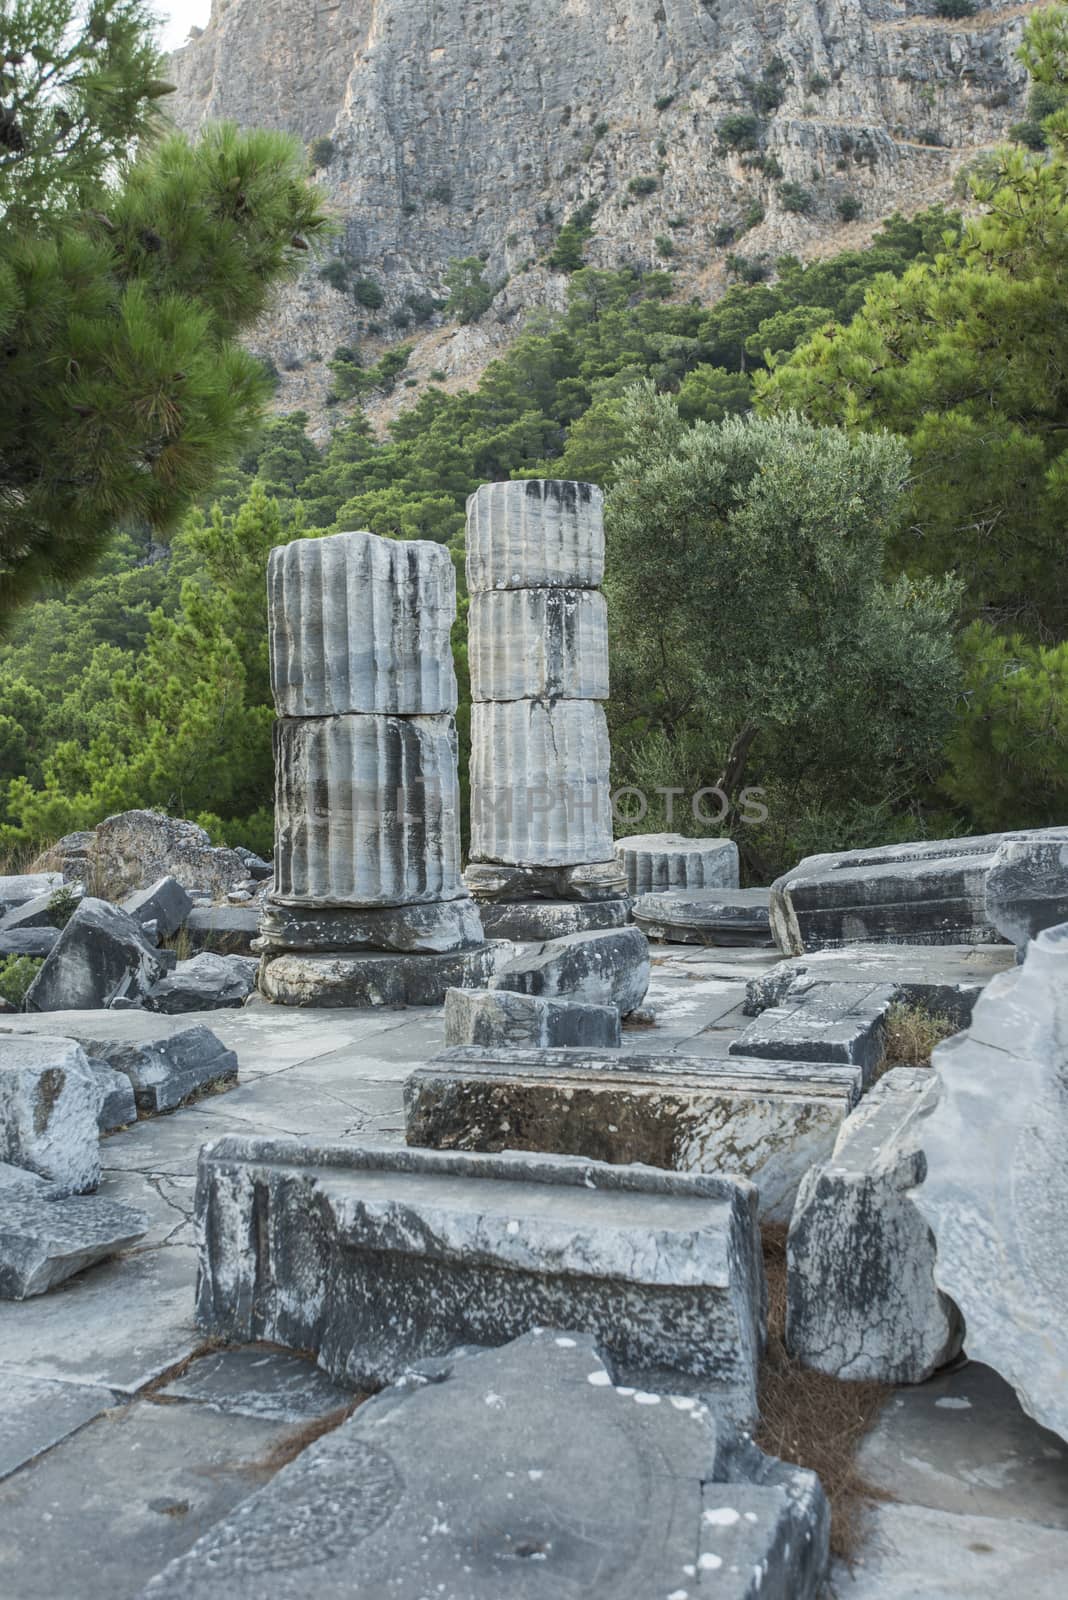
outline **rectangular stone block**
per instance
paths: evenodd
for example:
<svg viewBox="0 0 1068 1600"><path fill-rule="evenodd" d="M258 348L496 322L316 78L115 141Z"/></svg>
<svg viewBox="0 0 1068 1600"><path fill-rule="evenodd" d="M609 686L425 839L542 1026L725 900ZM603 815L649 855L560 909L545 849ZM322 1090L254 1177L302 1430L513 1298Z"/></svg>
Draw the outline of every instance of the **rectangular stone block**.
<svg viewBox="0 0 1068 1600"><path fill-rule="evenodd" d="M467 894L460 873L459 789L455 724L451 716L405 717L350 715L277 722L275 730L276 788L276 878L273 899L282 905L339 906L382 906L445 900Z"/></svg>
<svg viewBox="0 0 1068 1600"><path fill-rule="evenodd" d="M104 1096L81 1047L73 1039L61 1037L35 1038L4 1036L0 1038L0 1162L27 1169L67 1192L82 1193L97 1187L100 1176L98 1117Z"/></svg>
<svg viewBox="0 0 1068 1600"><path fill-rule="evenodd" d="M5 916L13 910L45 895L49 896L63 886L63 874L59 872L42 872L28 874L0 875L0 917Z"/></svg>
<svg viewBox="0 0 1068 1600"><path fill-rule="evenodd" d="M822 982L801 978L791 987L781 1004L763 1011L729 1047L730 1056L807 1061L822 1061L860 1066L867 1085L882 1059L886 1015L896 998L893 986Z"/></svg>
<svg viewBox="0 0 1068 1600"><path fill-rule="evenodd" d="M551 1000L503 991L449 989L445 998L445 1034L447 1046L495 1046L619 1048L621 1041L620 1015L617 1007Z"/></svg>
<svg viewBox="0 0 1068 1600"><path fill-rule="evenodd" d="M667 1054L611 1054L582 1049L510 1049L450 1048L411 1075L405 1087L406 1135L409 1145L495 1152L508 1148L554 1152L615 1164L639 1163L667 1171L734 1174L757 1184L761 1221L788 1222L801 1179L811 1165L829 1156L839 1130L860 1097L862 1077L858 1068L747 1059L732 1061Z"/></svg>
<svg viewBox="0 0 1068 1600"><path fill-rule="evenodd" d="M484 484L467 502L466 568L469 592L474 595L490 590L557 587L599 589L604 577L603 491L591 484L557 480L526 480Z"/></svg>
<svg viewBox="0 0 1068 1600"><path fill-rule="evenodd" d="M469 657L473 701L551 698L606 700L609 696L608 606L600 591L544 588L493 591L472 596L469 611Z"/></svg>
<svg viewBox="0 0 1068 1600"><path fill-rule="evenodd" d="M89 1266L135 1244L148 1230L148 1218L131 1208L89 1196L45 1198L0 1193L0 1300L23 1300L43 1293Z"/></svg>
<svg viewBox="0 0 1068 1600"><path fill-rule="evenodd" d="M605 862L612 856L612 832L609 737L603 706L587 700L563 700L552 703L524 700L476 704L472 708L471 803L471 858L514 865L564 865Z"/></svg>
<svg viewBox="0 0 1068 1600"><path fill-rule="evenodd" d="M186 921L194 906L194 901L186 889L173 876L164 876L147 888L136 891L123 902L123 907L140 925L155 923L157 940L175 934Z"/></svg>
<svg viewBox="0 0 1068 1600"><path fill-rule="evenodd" d="M279 717L320 717L351 713L431 715L456 711L457 691L450 636L456 613L455 568L445 547L429 541L385 539L364 531L311 539L297 539L272 551L267 572L272 687Z"/></svg>
<svg viewBox="0 0 1068 1600"><path fill-rule="evenodd" d="M625 927L616 929L586 931L552 939L508 962L490 981L490 988L551 999L571 1000L594 1005L612 1005L625 1017L640 1005L650 987L651 961L647 939L638 928Z"/></svg>
<svg viewBox="0 0 1068 1600"><path fill-rule="evenodd" d="M822 951L779 962L768 972L748 981L744 1012L751 1017L781 1003L798 979L859 985L891 985L896 1002L909 1006L920 1006L936 1015L945 1016L962 1028L968 1026L976 1000L993 977L1014 965L1015 954L1010 945L971 945L938 947L905 945L857 945Z"/></svg>
<svg viewBox="0 0 1068 1600"><path fill-rule="evenodd" d="M330 1376L358 1385L394 1382L412 1363L466 1344L501 1345L538 1326L566 1326L598 1337L622 1382L715 1394L739 1417L754 1413L756 1365L764 1336L764 1286L754 1187L741 1180L608 1166L563 1157L478 1155L387 1147L328 1146L230 1137L204 1147L200 1157L196 1204L199 1239L197 1317L204 1331L233 1341L264 1340L313 1351Z"/></svg>

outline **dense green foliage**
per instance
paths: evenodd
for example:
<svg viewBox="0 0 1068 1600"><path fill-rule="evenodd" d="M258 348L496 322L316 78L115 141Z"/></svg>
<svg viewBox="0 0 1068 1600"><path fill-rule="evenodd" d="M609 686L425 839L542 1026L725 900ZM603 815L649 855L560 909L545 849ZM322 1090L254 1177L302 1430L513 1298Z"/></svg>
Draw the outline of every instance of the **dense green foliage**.
<svg viewBox="0 0 1068 1600"><path fill-rule="evenodd" d="M129 0L96 0L86 11L73 0L17 0L0 14L0 383L0 616L50 578L72 579L89 570L118 525L131 520L161 528L171 525L251 434L270 389L263 366L236 339L262 313L273 285L292 272L325 222L299 146L281 135L214 128L193 146L177 135L145 148L158 100L166 92L143 9Z"/></svg>

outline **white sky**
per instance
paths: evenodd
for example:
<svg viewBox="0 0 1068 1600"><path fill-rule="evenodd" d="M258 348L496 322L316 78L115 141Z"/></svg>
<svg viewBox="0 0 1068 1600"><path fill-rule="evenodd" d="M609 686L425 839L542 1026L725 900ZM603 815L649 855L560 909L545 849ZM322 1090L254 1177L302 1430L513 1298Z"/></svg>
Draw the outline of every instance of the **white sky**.
<svg viewBox="0 0 1068 1600"><path fill-rule="evenodd" d="M205 27L209 19L211 8L211 0L148 0L149 8L157 13L165 24L160 38L164 49L173 49L184 43L191 26Z"/></svg>

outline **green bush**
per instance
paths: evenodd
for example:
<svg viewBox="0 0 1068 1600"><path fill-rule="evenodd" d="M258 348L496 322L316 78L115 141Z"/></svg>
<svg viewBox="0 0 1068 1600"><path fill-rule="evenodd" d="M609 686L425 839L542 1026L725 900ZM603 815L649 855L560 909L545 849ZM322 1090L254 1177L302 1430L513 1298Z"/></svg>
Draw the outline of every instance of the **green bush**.
<svg viewBox="0 0 1068 1600"><path fill-rule="evenodd" d="M777 155L769 154L762 158L759 164L759 168L763 175L770 179L781 179L783 175L783 169Z"/></svg>
<svg viewBox="0 0 1068 1600"><path fill-rule="evenodd" d="M28 989L43 964L43 960L24 956L11 955L6 957L0 956L0 997L21 1010Z"/></svg>
<svg viewBox="0 0 1068 1600"><path fill-rule="evenodd" d="M309 149L310 162L313 170L319 170L327 168L335 157L337 152L335 143L330 137L324 137L313 142Z"/></svg>
<svg viewBox="0 0 1068 1600"><path fill-rule="evenodd" d="M351 265L342 257L334 257L323 264L319 271L319 278L339 292L346 292L349 286L351 277Z"/></svg>
<svg viewBox="0 0 1068 1600"><path fill-rule="evenodd" d="M813 95L819 95L825 92L830 86L830 80L821 73L814 72L807 76L805 82L805 93Z"/></svg>
<svg viewBox="0 0 1068 1600"><path fill-rule="evenodd" d="M446 315L455 318L463 324L470 324L478 321L491 305L494 297L494 291L483 275L483 262L479 257L453 258L445 272L445 284L449 292L444 308Z"/></svg>
<svg viewBox="0 0 1068 1600"><path fill-rule="evenodd" d="M814 203L814 198L811 193L794 181L786 181L780 185L779 192L780 203L785 211L796 214L807 214L812 210Z"/></svg>
<svg viewBox="0 0 1068 1600"><path fill-rule="evenodd" d="M836 203L836 210L839 216L843 221L848 222L855 220L861 216L863 207L859 199L852 195L840 196Z"/></svg>
<svg viewBox="0 0 1068 1600"><path fill-rule="evenodd" d="M658 182L656 178L648 175L633 177L628 184L628 192L639 197L647 196L655 192L658 187Z"/></svg>
<svg viewBox="0 0 1068 1600"><path fill-rule="evenodd" d="M742 231L748 231L760 225L765 219L765 207L756 199L749 206L742 220Z"/></svg>
<svg viewBox="0 0 1068 1600"><path fill-rule="evenodd" d="M446 205L452 202L453 194L452 185L446 180L438 180L428 191L429 197L432 201Z"/></svg>
<svg viewBox="0 0 1068 1600"><path fill-rule="evenodd" d="M739 112L729 115L720 122L717 131L722 147L739 150L756 148L760 125L759 120L755 114Z"/></svg>
<svg viewBox="0 0 1068 1600"><path fill-rule="evenodd" d="M353 287L353 294L358 304L372 310L380 308L385 302L385 293L377 281L370 277L364 276L357 279Z"/></svg>
<svg viewBox="0 0 1068 1600"><path fill-rule="evenodd" d="M961 20L969 18L975 15L978 9L977 0L936 0L935 9L936 15L945 20Z"/></svg>
<svg viewBox="0 0 1068 1600"><path fill-rule="evenodd" d="M673 240L668 236L664 235L656 236L655 243L657 253L663 258L670 258L674 256L675 252L675 246Z"/></svg>

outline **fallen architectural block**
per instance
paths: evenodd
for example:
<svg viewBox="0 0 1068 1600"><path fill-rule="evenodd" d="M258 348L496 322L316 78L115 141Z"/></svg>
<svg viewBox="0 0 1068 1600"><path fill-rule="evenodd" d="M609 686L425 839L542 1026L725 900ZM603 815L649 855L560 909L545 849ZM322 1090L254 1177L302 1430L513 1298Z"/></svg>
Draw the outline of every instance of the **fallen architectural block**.
<svg viewBox="0 0 1068 1600"><path fill-rule="evenodd" d="M205 951L188 960L178 962L175 971L156 984L145 998L145 1009L164 1014L179 1014L240 1007L255 989L258 964L254 958L237 955L221 955Z"/></svg>
<svg viewBox="0 0 1068 1600"><path fill-rule="evenodd" d="M1068 830L1058 838L1006 840L998 850L986 881L986 913L999 934L1014 945L1021 961L1031 939L1039 932L1068 921Z"/></svg>
<svg viewBox="0 0 1068 1600"><path fill-rule="evenodd" d="M0 1035L0 1161L30 1170L67 1192L80 1193L95 1189L100 1180L98 1113L103 1095L81 1047L72 1039L15 1037Z"/></svg>
<svg viewBox="0 0 1068 1600"><path fill-rule="evenodd" d="M616 1007L554 1001L502 990L495 991L450 989L445 996L445 1034L447 1046L507 1047L511 1046L619 1048L621 1041L620 1015Z"/></svg>
<svg viewBox="0 0 1068 1600"><path fill-rule="evenodd" d="M884 1057L885 1018L895 999L892 986L819 981L801 978L794 982L781 1004L763 1011L729 1047L730 1056L853 1064L860 1067L867 1084Z"/></svg>
<svg viewBox="0 0 1068 1600"><path fill-rule="evenodd" d="M630 901L624 898L613 900L591 901L560 900L535 900L507 903L480 904L479 913L486 937L522 942L528 941L543 942L582 932L603 931L627 926L630 921Z"/></svg>
<svg viewBox="0 0 1068 1600"><path fill-rule="evenodd" d="M42 1293L93 1264L131 1246L148 1231L149 1218L131 1208L92 1196L54 1197L48 1193L32 1195L0 1188L0 1300L23 1300Z"/></svg>
<svg viewBox="0 0 1068 1600"><path fill-rule="evenodd" d="M287 1593L341 1600L358 1595L451 1596L458 1600L579 1600L677 1600L702 1593L812 1600L822 1591L828 1556L829 1511L816 1475L766 1457L701 1400L613 1386L613 1374L588 1334L542 1330L495 1350L457 1353L414 1370L304 1452L148 1584L144 1600L263 1600L265 1574L283 1574Z"/></svg>
<svg viewBox="0 0 1068 1600"><path fill-rule="evenodd" d="M42 1197L47 1193L54 1193L56 1187L43 1178L27 1169L13 1165L4 1161L0 1161L0 1199L5 1195L37 1196Z"/></svg>
<svg viewBox="0 0 1068 1600"><path fill-rule="evenodd" d="M439 955L368 952L321 954L294 952L264 960L259 979L260 991L268 1000L293 1007L390 1007L442 1005L449 987L477 988L484 985L514 952L510 943L490 942L477 949Z"/></svg>
<svg viewBox="0 0 1068 1600"><path fill-rule="evenodd" d="M963 946L860 945L822 951L784 961L748 981L744 1012L752 1017L782 1003L797 980L892 986L896 1002L946 1017L960 1028L968 1027L974 1004L991 978L1014 965L1013 951L1005 945Z"/></svg>
<svg viewBox="0 0 1068 1600"><path fill-rule="evenodd" d="M0 876L0 918L6 918L9 914L31 902L50 896L57 890L63 887L63 875L59 872L40 872L10 876Z"/></svg>
<svg viewBox="0 0 1068 1600"><path fill-rule="evenodd" d="M638 1163L669 1171L737 1174L758 1186L761 1221L788 1222L801 1179L812 1164L829 1157L839 1130L861 1095L861 1074L857 1068L746 1059L734 1061L672 1055L598 1053L592 1050L451 1048L411 1075L405 1086L406 1134L409 1145L496 1152L511 1149L553 1152L616 1164Z"/></svg>
<svg viewBox="0 0 1068 1600"><path fill-rule="evenodd" d="M137 1119L137 1109L133 1086L129 1076L111 1067L109 1063L100 1058L87 1056L88 1066L99 1086L102 1098L97 1120L100 1133L109 1133L133 1124Z"/></svg>
<svg viewBox="0 0 1068 1600"><path fill-rule="evenodd" d="M256 905L196 906L190 913L184 925L190 946L195 952L207 948L226 954L235 953L250 954L260 933L261 911Z"/></svg>
<svg viewBox="0 0 1068 1600"><path fill-rule="evenodd" d="M909 1192L924 1177L923 1119L938 1089L931 1070L900 1068L887 1073L843 1124L830 1159L811 1168L802 1181L788 1235L787 1343L791 1353L807 1366L841 1379L878 1381L890 1384L921 1383L959 1352L964 1331L958 1311L935 1286L935 1239Z"/></svg>
<svg viewBox="0 0 1068 1600"><path fill-rule="evenodd" d="M26 956L37 959L42 959L48 956L54 948L59 938L59 930L53 927L39 927L22 930L0 931L0 957L9 955Z"/></svg>
<svg viewBox="0 0 1068 1600"><path fill-rule="evenodd" d="M589 1004L615 1006L624 1017L640 1005L648 989L651 973L648 942L639 929L630 927L612 931L578 933L547 943L508 962L490 981L490 987L550 998L571 999Z"/></svg>
<svg viewBox="0 0 1068 1600"><path fill-rule="evenodd" d="M625 877L629 894L639 896L654 891L722 888L737 889L739 885L739 857L737 845L729 839L690 838L674 833L629 836L616 841L615 852L617 862Z"/></svg>
<svg viewBox="0 0 1068 1600"><path fill-rule="evenodd" d="M25 996L26 1011L41 1012L104 1008L117 998L141 1000L165 974L166 966L154 945L146 937L137 922L128 913L104 901L87 896L74 912Z"/></svg>
<svg viewBox="0 0 1068 1600"><path fill-rule="evenodd" d="M123 908L142 926L148 923L155 923L157 939L174 935L187 919L194 906L194 901L186 889L172 876L166 875L147 888L137 890L123 902Z"/></svg>
<svg viewBox="0 0 1068 1600"><path fill-rule="evenodd" d="M0 935L42 929L58 931L62 920L57 905L57 895L61 892L65 905L62 910L68 915L84 895L81 885L62 886L62 891L50 890L8 911L0 920Z"/></svg>
<svg viewBox="0 0 1068 1600"><path fill-rule="evenodd" d="M937 1238L935 1283L960 1309L965 1321L967 1355L992 1367L1014 1386L1026 1412L1068 1440L1068 1258L1063 1244L1068 1213L1068 1168L1063 1158L1068 1132L1068 923L1032 938L1023 967L994 979L976 1004L970 1031L939 1046L932 1056L939 1090L922 1132L927 1171L913 1198Z"/></svg>
<svg viewBox="0 0 1068 1600"><path fill-rule="evenodd" d="M633 919L648 938L672 943L727 946L772 944L769 919L769 889L706 889L657 891L642 895L633 903Z"/></svg>
<svg viewBox="0 0 1068 1600"><path fill-rule="evenodd" d="M353 1147L229 1137L202 1148L196 1206L199 1241L197 1319L205 1332L235 1341L266 1340L313 1351L327 1374L358 1386L395 1381L409 1364L465 1343L501 1345L536 1326L567 1326L597 1335L622 1382L712 1393L737 1417L754 1413L756 1364L764 1337L764 1285L754 1186L727 1178L677 1174L536 1155L487 1156L383 1146Z"/></svg>
<svg viewBox="0 0 1068 1600"><path fill-rule="evenodd" d="M184 1026L169 1024L159 1016L139 1010L128 1013L110 1011L99 1013L83 1013L6 1019L0 1027L0 1049L7 1037L48 1041L65 1034L76 1040L87 1054L126 1076L133 1086L137 1110L143 1114L173 1111L187 1099L204 1089L237 1081L238 1059L211 1030L202 1025Z"/></svg>
<svg viewBox="0 0 1068 1600"><path fill-rule="evenodd" d="M781 951L788 956L850 944L891 943L926 945L998 943L1000 937L985 911L986 882L999 848L1006 838L1034 840L1063 836L1063 830L1045 830L920 842L809 857L772 885L770 907L772 932Z"/></svg>

